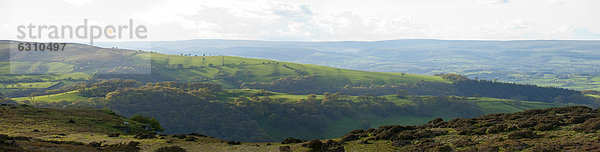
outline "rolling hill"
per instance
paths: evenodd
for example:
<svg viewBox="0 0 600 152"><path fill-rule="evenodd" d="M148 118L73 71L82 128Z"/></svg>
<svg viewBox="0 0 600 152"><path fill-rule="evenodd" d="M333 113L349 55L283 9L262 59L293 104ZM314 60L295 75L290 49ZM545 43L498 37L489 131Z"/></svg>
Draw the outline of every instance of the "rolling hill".
<svg viewBox="0 0 600 152"><path fill-rule="evenodd" d="M277 150L279 143L274 143L267 145L264 143L245 143L237 145L229 145L227 141L199 134L175 135L157 135L144 129L145 124L137 122L133 120L116 115L113 112L105 110L97 110L86 108L37 108L29 106L19 105L0 105L0 125L3 129L0 132L0 151L153 151L163 147L177 146L182 147L190 151L261 151L269 149Z"/></svg>
<svg viewBox="0 0 600 152"><path fill-rule="evenodd" d="M20 103L43 107L79 107L108 108L118 114L128 117L139 115L155 118L165 126L165 133L176 134L196 132L229 140L256 141L275 141L291 136L305 138L332 138L356 128L376 127L391 124L413 125L423 123L436 117L451 119L462 117L472 117L487 113L500 113L575 104L579 105L598 106L598 99L590 96L584 96L578 91L559 88L534 86L483 80L471 80L463 76L452 74L433 76L399 73L375 72L351 70L306 64L229 56L199 56L187 54L171 55L136 50L110 49L70 43L65 55L43 55L25 63L18 62L18 70L29 74L0 73L0 92ZM150 73L139 73L138 68L150 68ZM0 52L7 52L8 48L2 48ZM1 65L8 66L5 59ZM40 69L46 69L39 73L34 73Z"/></svg>
<svg viewBox="0 0 600 152"><path fill-rule="evenodd" d="M0 66L4 69L13 69L12 73L6 70L0 72L0 91L13 97L20 96L26 96L33 91L14 94L9 93L23 91L28 87L42 89L54 89L80 82L100 78L130 78L145 82L175 81L192 82L214 82L220 84L226 88L239 88L243 82L267 82L285 78L292 78L304 76L313 76L317 83L333 85L338 88L348 85L356 86L374 84L387 84L406 83L423 81L432 82L449 82L438 77L412 74L376 72L369 72L334 68L322 66L284 62L262 59L256 59L226 56L191 56L169 55L154 53L146 53L138 51L119 49L108 49L85 45L69 43L66 48L60 55L44 54L40 56L36 54L30 54L31 58L24 57L5 59L0 62ZM40 83L42 82L63 82L57 85L49 87L43 87L46 85L37 85L29 86L29 83ZM0 53L9 54L7 48L9 41L1 41ZM118 73L123 67L134 68L132 72ZM46 71L35 71L35 69L46 69ZM7 62L12 60L13 65ZM13 66L12 68L6 66Z"/></svg>
<svg viewBox="0 0 600 152"><path fill-rule="evenodd" d="M290 136L305 138L332 138L342 135L346 132L356 128L375 127L392 124L413 125L424 123L436 117L447 119L466 117L473 117L481 114L515 112L528 109L553 107L561 105L551 103L475 97L414 96L408 97L400 97L396 95L379 96L352 96L333 94L315 95L298 95L249 89L228 89L220 91L203 93L178 87L189 85L195 85L195 83L186 83L164 82L159 86L170 86L175 88L153 88L159 83L133 88L110 89L98 97L80 93L85 90L78 90L55 94L27 97L13 98L18 103L44 107L81 107L108 108L123 116L142 115L156 118L165 126L165 133L176 134L196 132L230 140L255 141L266 141L281 140ZM92 92L108 81L77 88L88 89ZM223 126L244 126L245 129L228 128ZM113 84L125 84L125 82L111 80ZM209 126L222 126L225 128L214 128Z"/></svg>
<svg viewBox="0 0 600 152"><path fill-rule="evenodd" d="M340 68L366 71L399 72L429 75L440 73L456 73L468 76L472 78L490 79L497 79L501 81L570 88L582 90L587 89L598 89L599 80L600 76L598 66L600 43L596 41L527 40L523 41L479 41L415 39L365 42L357 41L323 42L256 41L248 40L231 40L200 39L196 40L152 42L151 48L142 46L146 42L127 42L98 44L105 47L118 47L136 49L155 50L162 53L171 54L189 54L196 55L209 54L271 59L276 60L321 65Z"/></svg>

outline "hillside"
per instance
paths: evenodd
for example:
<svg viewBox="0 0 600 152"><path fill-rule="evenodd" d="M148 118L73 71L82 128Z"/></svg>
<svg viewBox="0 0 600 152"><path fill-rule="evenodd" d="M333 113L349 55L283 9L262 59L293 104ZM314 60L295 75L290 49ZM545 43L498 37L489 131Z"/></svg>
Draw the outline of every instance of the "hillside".
<svg viewBox="0 0 600 152"><path fill-rule="evenodd" d="M343 145L345 149L358 149L370 151L475 151L599 151L598 134L600 113L596 109L580 106L529 110L507 114L492 114L466 119L454 119L447 121L440 119L434 119L426 124L414 126L408 126L392 125L364 130L360 129L354 130L335 140L334 145ZM336 146L313 146L313 149L325 149Z"/></svg>
<svg viewBox="0 0 600 152"><path fill-rule="evenodd" d="M15 136L34 136L42 138L52 138L57 134L75 134L83 132L86 132L98 134L107 134L113 132L118 132L124 134L133 134L146 132L143 128L141 124L123 117L117 116L113 112L104 110L97 110L86 108L72 108L64 109L42 108L35 108L31 106L23 105L19 106L1 105L2 113L0 119L2 123L0 127L4 129L0 133ZM112 126L116 126L121 125L125 122L130 122L129 132L125 132Z"/></svg>
<svg viewBox="0 0 600 152"><path fill-rule="evenodd" d="M333 92L347 85L356 86L378 84L376 85L418 82L422 81L431 82L448 82L438 77L421 75L396 73L370 72L333 68L329 67L269 60L245 58L229 56L193 56L169 55L121 49L100 48L93 46L69 43L64 51L54 54L28 54L21 56L10 56L8 52L9 41L0 41L0 53L5 54L7 58L0 59L0 68L5 69L0 71L0 92L12 97L20 97L27 96L33 92L43 92L50 89L55 89L83 82L112 78L133 79L144 82L180 81L185 82L213 82L221 85L226 88L233 89L241 88L242 83L265 82L275 81L280 79L310 77L316 83L330 86L329 91ZM132 70L123 72L124 67ZM325 92L321 89L318 93ZM13 69L12 73L7 69Z"/></svg>
<svg viewBox="0 0 600 152"><path fill-rule="evenodd" d="M276 80L283 78L292 78L304 76L313 76L317 78L317 83L336 85L364 85L372 83L387 84L416 82L420 81L439 82L448 82L438 77L420 75L395 73L371 72L341 69L322 66L284 62L270 60L246 58L229 56L204 56L200 57L194 56L182 56L158 54L154 53L152 56L153 75L158 75L163 81L168 80L193 81L210 81L218 83L228 88L239 88L240 82L266 82Z"/></svg>
<svg viewBox="0 0 600 152"><path fill-rule="evenodd" d="M12 98L19 103L32 105L40 107L62 107L81 106L99 108L108 108L120 115L128 116L137 115L149 116L157 119L164 125L165 133L173 133L177 134L195 132L230 140L255 141L276 141L291 136L303 138L330 138L339 136L353 129L375 127L392 124L414 125L424 123L436 117L447 119L476 116L487 113L514 112L526 109L554 107L560 104L531 101L522 101L481 97L431 96L401 96L395 95L377 96L371 95L351 96L338 93L326 93L322 95L298 95L249 89L231 89L221 90L219 85L208 83L187 83L171 82L151 83L140 86L140 83L130 80L110 80L78 87L82 89L62 93L18 98ZM238 126L241 128L232 128L227 126Z"/></svg>
<svg viewBox="0 0 600 152"><path fill-rule="evenodd" d="M115 49L107 49L78 44L70 44L71 48L69 53L78 52L71 55L64 55L54 56L35 66L25 66L17 68L21 71L36 71L32 69L47 69L46 74L0 74L0 92L9 97L23 97L33 95L49 94L50 90L74 86L78 83L89 83L113 78L128 79L135 79L143 83L150 82L176 81L181 82L212 82L218 84L227 89L263 89L276 92L295 94L321 94L325 92L341 92L348 95L362 95L366 93L381 95L394 94L405 89L409 94L426 95L443 95L472 96L476 94L497 98L553 102L555 98L559 96L568 97L579 92L551 88L535 89L540 87L528 85L514 85L507 83L480 81L471 81L475 83L454 83L441 77L409 74L359 71L333 68L329 67L276 61L270 60L223 56L191 56L187 54L177 55L168 55L138 51ZM143 73L145 66L151 68L148 74L134 74L140 67ZM123 68L128 69L133 68L132 73L110 73L110 71L122 71ZM520 90L506 87L499 91L493 89L504 86L523 88ZM97 59L88 57L96 54L109 57ZM113 63L124 63L117 67L111 68L114 64L103 65L109 62ZM143 60L148 59L151 66L143 62L138 64L136 60ZM510 94L494 94L493 92L514 91ZM482 84L475 88L465 89L473 84ZM53 68L56 64L67 65L60 68ZM131 59L132 61L122 62L122 59ZM66 72L57 75L53 72ZM128 62L136 62L130 66ZM9 50L5 48L0 52Z"/></svg>
<svg viewBox="0 0 600 152"><path fill-rule="evenodd" d="M208 54L218 54L256 58L263 58L284 61L322 65L340 68L371 71L398 72L431 75L439 73L457 73L474 78L486 79L490 80L497 79L501 81L576 89L580 90L591 89L599 90L600 78L597 60L600 56L597 51L600 46L598 41L550 40L496 41L435 40L431 39L409 39L365 42L360 41L320 42L230 40L199 39L198 40L170 41L153 42L152 48L141 48L168 54L178 54L182 53L195 55ZM106 47L140 48L144 42L123 42L119 43L99 44Z"/></svg>
<svg viewBox="0 0 600 152"><path fill-rule="evenodd" d="M140 51L101 48L78 44L68 44L74 46L66 51L76 52L70 55L50 56L41 64L17 68L21 71L36 71L33 69L47 69L44 74L0 74L1 93L18 103L42 107L90 107L98 109L109 109L120 115L128 117L139 115L155 118L164 125L164 133L175 134L186 134L195 132L228 140L251 141L277 141L290 136L305 138L332 138L356 128L369 128L392 124L413 125L423 123L436 117L447 119L475 117L482 114L512 112L535 108L543 108L567 105L585 105L595 107L599 105L598 98L574 90L482 80L473 80L461 75L453 74L429 76L400 73L373 72L350 70L313 65L229 56L198 56L186 54L172 55ZM141 68L148 66L152 72L145 74L109 72ZM112 68L114 64L102 65L109 62L123 63L139 63L126 67L120 66ZM145 58L150 59L148 65L134 61ZM108 58L93 59L93 54ZM52 69L61 69L56 75ZM124 62L121 59L132 59Z"/></svg>
<svg viewBox="0 0 600 152"><path fill-rule="evenodd" d="M398 125L387 125L376 128L362 129L356 129L338 138L307 141L293 138L288 138L280 142L242 143L218 139L200 134L172 135L136 134L123 132L109 126L127 121L137 126L135 121L114 115L107 111L84 109L60 109L38 108L27 106L21 106L1 105L0 110L1 117L0 125L10 129L0 130L0 150L11 151L152 151L168 147L172 149L192 151L342 151L583 151L595 151L600 150L598 146L599 113L597 109L580 106L528 110L520 112L504 114L490 114L472 118L460 118L447 121L437 118L421 125L402 126ZM24 120L33 122L38 121L44 123L16 123ZM97 125L98 119L110 125ZM119 131L121 135L113 136L108 135ZM72 119L74 123L68 123Z"/></svg>
<svg viewBox="0 0 600 152"><path fill-rule="evenodd" d="M29 106L19 105L0 105L0 151L74 151L153 151L165 147L175 146L182 147L190 151L261 151L269 149L273 150L277 150L278 144L274 143L267 145L264 143L246 143L229 145L227 141L199 134L177 135L157 135L143 129L144 125L133 120L116 115L110 111L102 110L96 110L85 108L37 108Z"/></svg>

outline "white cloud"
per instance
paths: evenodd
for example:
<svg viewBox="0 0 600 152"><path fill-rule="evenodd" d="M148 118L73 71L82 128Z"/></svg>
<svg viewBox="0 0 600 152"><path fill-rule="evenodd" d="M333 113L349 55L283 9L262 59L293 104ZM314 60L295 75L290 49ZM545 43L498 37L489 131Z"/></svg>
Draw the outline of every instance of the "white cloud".
<svg viewBox="0 0 600 152"><path fill-rule="evenodd" d="M502 4L507 3L510 1L508 0L478 0L481 2L491 4Z"/></svg>
<svg viewBox="0 0 600 152"><path fill-rule="evenodd" d="M15 26L11 26L8 24L1 24L0 27L0 37L14 37L15 32L13 27Z"/></svg>
<svg viewBox="0 0 600 152"><path fill-rule="evenodd" d="M531 26L531 23L528 21L527 21L520 19L515 19L513 20L507 21L506 26L507 29L519 30L526 29Z"/></svg>
<svg viewBox="0 0 600 152"><path fill-rule="evenodd" d="M408 16L400 16L391 18L381 17L383 18L378 18L362 16L358 14L346 11L342 11L325 15L316 16L311 23L314 27L313 29L319 32L318 36L323 39L332 40L338 39L342 37L346 38L348 40L363 40L366 38L373 40L396 39L400 37L407 36L412 37L425 36L428 30L428 26Z"/></svg>
<svg viewBox="0 0 600 152"><path fill-rule="evenodd" d="M549 0L548 3L550 6L555 6L564 5L566 2L563 0Z"/></svg>
<svg viewBox="0 0 600 152"><path fill-rule="evenodd" d="M67 3L74 5L80 6L84 5L88 5L93 4L98 2L94 0L63 0Z"/></svg>
<svg viewBox="0 0 600 152"><path fill-rule="evenodd" d="M557 29L557 35L558 35L572 39L598 39L600 36L600 32L597 32L590 29L589 27L585 26L565 25L558 28Z"/></svg>
<svg viewBox="0 0 600 152"><path fill-rule="evenodd" d="M30 9L39 11L22 12L8 11L9 16L0 18L14 18L7 25L19 24L38 23L65 24L74 22L79 24L84 17L102 24L121 24L130 18L148 25L155 40L179 40L203 38L276 40L303 40L326 41L402 39L410 38L467 39L492 39L496 40L519 39L600 39L595 33L600 33L600 8L600 3L589 0L534 0L520 1L498 0L459 0L455 1L433 0L384 0L373 2L367 2L355 0L332 0L328 1L312 0L284 0L280 1L262 0L253 1L237 0L171 0L167 1L155 0L136 0L130 1L108 0L104 1L86 0L64 0L70 4L42 1L43 5L49 5L58 10L70 10L47 12L40 5ZM565 25L580 27L579 34L574 34L575 28L566 28L565 33L558 30ZM29 0L8 0L15 6L27 4ZM0 39L13 39L15 35L11 35ZM14 25L8 28L14 33Z"/></svg>

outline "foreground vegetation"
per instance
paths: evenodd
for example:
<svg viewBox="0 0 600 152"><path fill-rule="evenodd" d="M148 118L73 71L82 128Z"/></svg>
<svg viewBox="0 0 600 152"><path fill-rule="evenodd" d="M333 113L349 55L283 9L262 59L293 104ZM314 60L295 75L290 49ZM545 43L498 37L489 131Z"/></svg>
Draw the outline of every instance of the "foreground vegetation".
<svg viewBox="0 0 600 152"><path fill-rule="evenodd" d="M600 150L598 143L599 135L597 131L600 126L598 109L593 109L581 106L529 110L508 114L492 114L466 119L453 119L447 122L440 119L435 119L426 124L415 126L409 126L391 125L379 127L378 129L354 130L340 138L339 142L360 145L356 147L367 147L372 144L388 147L395 150L406 151L596 151ZM388 141L389 145L382 145L379 141Z"/></svg>
<svg viewBox="0 0 600 152"><path fill-rule="evenodd" d="M39 107L90 107L100 109L106 108L126 117L141 115L155 118L162 124L165 129L163 133L174 134L183 134L195 132L228 140L255 141L278 141L290 136L309 139L318 138L331 138L339 136L352 129L376 127L392 124L412 125L425 123L434 118L441 117L445 119L464 118L473 117L488 113L499 113L514 112L528 109L561 106L558 104L535 101L526 101L485 97L433 96L425 96L411 95L401 91L393 95L380 96L369 94L357 96L345 95L341 93L324 93L320 95L298 95L250 89L224 89L219 85L212 83L191 83L171 82L149 83L142 85L139 81L115 79L77 86L73 89L55 90L63 93L17 98L13 101L4 101L33 105Z"/></svg>
<svg viewBox="0 0 600 152"><path fill-rule="evenodd" d="M0 125L7 129L0 130L0 150L7 151L160 151L170 150L183 151L583 151L595 151L600 150L598 146L600 117L598 110L582 106L577 106L528 110L520 112L505 114L490 114L472 118L462 118L445 121L439 117L424 124L407 126L397 125L387 125L376 128L360 129L353 130L338 138L315 140L307 140L290 137L278 142L248 142L228 141L196 133L186 134L158 135L140 127L149 125L137 121L133 118L129 119L115 115L107 111L79 108L63 108L59 109L45 108L35 108L30 106L16 105L1 105L0 110ZM41 123L14 123L19 121L43 122ZM131 130L124 131L122 126L129 126ZM108 124L98 124L99 121Z"/></svg>

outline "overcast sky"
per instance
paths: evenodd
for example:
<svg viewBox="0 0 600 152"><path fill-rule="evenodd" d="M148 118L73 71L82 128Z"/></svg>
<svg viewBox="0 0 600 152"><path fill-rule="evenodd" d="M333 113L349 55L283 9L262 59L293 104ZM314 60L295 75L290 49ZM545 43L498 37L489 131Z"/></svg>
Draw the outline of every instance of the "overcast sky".
<svg viewBox="0 0 600 152"><path fill-rule="evenodd" d="M294 1L280 0L274 1L247 0L243 1L229 0L214 0L208 1L188 0L59 0L1 0L0 5L0 39L17 39L17 25L78 25L83 23L83 19L90 19L90 24L103 25L113 25L128 24L128 19L133 19L135 23L147 26L150 40L224 39L278 40L309 41L367 41L399 39L521 40L526 39L575 39L600 40L600 0L378 0L300 0Z"/></svg>

